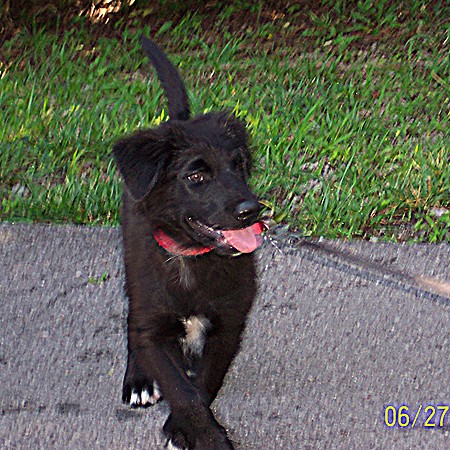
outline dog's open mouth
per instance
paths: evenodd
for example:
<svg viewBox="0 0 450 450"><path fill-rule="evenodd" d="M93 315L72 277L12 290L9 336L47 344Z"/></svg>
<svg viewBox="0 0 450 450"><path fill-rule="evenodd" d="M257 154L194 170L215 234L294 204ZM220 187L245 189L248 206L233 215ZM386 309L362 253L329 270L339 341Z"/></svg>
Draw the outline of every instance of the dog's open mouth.
<svg viewBox="0 0 450 450"><path fill-rule="evenodd" d="M202 223L197 220L188 217L187 222L191 228L203 237L211 241L215 247L222 247L242 253L252 253L263 241L262 233L268 227L262 222L258 222L248 227L240 229L232 229L222 230L213 228Z"/></svg>

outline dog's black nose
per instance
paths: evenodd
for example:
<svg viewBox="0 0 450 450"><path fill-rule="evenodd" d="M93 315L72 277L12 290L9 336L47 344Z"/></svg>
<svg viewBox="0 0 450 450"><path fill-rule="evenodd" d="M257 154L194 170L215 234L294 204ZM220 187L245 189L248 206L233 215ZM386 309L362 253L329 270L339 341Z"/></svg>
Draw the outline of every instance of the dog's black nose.
<svg viewBox="0 0 450 450"><path fill-rule="evenodd" d="M235 213L238 220L243 221L251 221L256 219L263 207L258 201L254 200L247 200L238 204L235 210Z"/></svg>

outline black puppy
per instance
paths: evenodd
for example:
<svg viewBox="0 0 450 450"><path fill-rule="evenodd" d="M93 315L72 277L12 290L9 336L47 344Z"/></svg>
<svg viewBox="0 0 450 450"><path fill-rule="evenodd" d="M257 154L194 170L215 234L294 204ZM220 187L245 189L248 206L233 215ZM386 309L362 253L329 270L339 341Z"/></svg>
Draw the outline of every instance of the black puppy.
<svg viewBox="0 0 450 450"><path fill-rule="evenodd" d="M142 38L143 47L154 66L168 99L170 120L156 128L140 131L119 141L113 151L125 183L123 199L123 231L126 277L126 292L129 298L128 335L128 362L123 388L123 400L135 407L152 405L163 396L170 403L171 413L163 428L170 444L178 448L218 450L233 448L223 427L218 424L210 409L232 360L238 350L241 335L256 292L255 270L252 253L262 241L263 224L256 221L262 207L246 183L250 168L250 157L245 126L229 112L204 114L191 119L186 91L178 73L160 49L149 40Z"/></svg>

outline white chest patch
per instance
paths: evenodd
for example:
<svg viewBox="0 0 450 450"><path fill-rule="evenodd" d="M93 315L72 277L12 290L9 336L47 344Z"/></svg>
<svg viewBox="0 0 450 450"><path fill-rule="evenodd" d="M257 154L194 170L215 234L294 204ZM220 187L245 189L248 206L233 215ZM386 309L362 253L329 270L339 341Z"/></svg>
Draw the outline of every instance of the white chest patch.
<svg viewBox="0 0 450 450"><path fill-rule="evenodd" d="M211 326L210 320L203 316L192 316L187 319L183 319L182 323L185 327L186 335L181 339L181 343L183 351L186 356L190 356L201 357L206 339L206 335Z"/></svg>

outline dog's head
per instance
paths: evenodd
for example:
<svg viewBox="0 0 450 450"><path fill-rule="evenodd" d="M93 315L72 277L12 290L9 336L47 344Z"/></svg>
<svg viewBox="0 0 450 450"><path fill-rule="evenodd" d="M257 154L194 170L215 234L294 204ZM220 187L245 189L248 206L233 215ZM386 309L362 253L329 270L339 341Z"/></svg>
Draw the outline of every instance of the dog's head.
<svg viewBox="0 0 450 450"><path fill-rule="evenodd" d="M250 172L251 161L244 124L233 115L226 113L211 113L185 121L169 121L156 128L138 132L119 141L114 148L114 153L128 192L134 201L142 205L153 233L162 232L182 248L204 247L226 255L252 252L261 242L261 226L256 223L262 207L246 182Z"/></svg>

